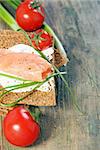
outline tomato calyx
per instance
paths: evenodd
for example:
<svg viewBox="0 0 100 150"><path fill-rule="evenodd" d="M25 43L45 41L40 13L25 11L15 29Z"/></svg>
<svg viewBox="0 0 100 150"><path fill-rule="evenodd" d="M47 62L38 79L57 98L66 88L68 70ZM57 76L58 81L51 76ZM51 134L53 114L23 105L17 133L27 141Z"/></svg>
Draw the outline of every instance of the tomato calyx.
<svg viewBox="0 0 100 150"><path fill-rule="evenodd" d="M39 9L41 5L41 3L39 1L35 0L30 3L31 7L35 9Z"/></svg>
<svg viewBox="0 0 100 150"><path fill-rule="evenodd" d="M39 29L37 30L31 34L30 38L32 41L33 47L38 50L42 51L47 49L53 45L53 37L46 31L42 29Z"/></svg>
<svg viewBox="0 0 100 150"><path fill-rule="evenodd" d="M41 9L42 4L38 1L36 0L31 0L29 4L30 5L32 9L37 10L39 13L40 11L40 13L43 17L44 15Z"/></svg>
<svg viewBox="0 0 100 150"><path fill-rule="evenodd" d="M42 32L36 33L34 31L33 35L35 36L31 39L35 41L36 46L38 46L40 41L46 41L46 39L40 36L43 34Z"/></svg>
<svg viewBox="0 0 100 150"><path fill-rule="evenodd" d="M39 108L40 107L29 106L28 110L36 122L39 123L40 119L40 118L42 114Z"/></svg>

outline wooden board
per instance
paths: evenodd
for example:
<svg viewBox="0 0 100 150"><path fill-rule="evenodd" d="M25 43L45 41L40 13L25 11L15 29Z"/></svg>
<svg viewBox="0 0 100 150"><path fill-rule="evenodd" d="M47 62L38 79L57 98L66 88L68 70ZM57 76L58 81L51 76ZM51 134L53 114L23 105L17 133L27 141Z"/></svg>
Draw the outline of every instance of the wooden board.
<svg viewBox="0 0 100 150"><path fill-rule="evenodd" d="M27 148L23 148L23 150L45 150L43 149L50 150L100 150L100 0L45 0L46 6L47 21L53 28L61 40L68 54L70 61L67 67L62 67L61 70L65 70L69 73L65 76L68 81L72 87L73 92L77 98L77 103L81 109L85 114L80 113L73 105L72 98L69 96L68 91L64 86L64 85L59 78L57 84L58 89L57 102L57 107L51 107L39 108L43 111L43 116L41 119L41 123L42 131L40 140L36 144L32 146ZM22 149L10 145L5 139L2 133L2 130L0 129L1 133L0 140L0 150L22 150ZM5 24L0 20L0 28L6 28ZM1 125L2 123L2 117L1 119Z"/></svg>

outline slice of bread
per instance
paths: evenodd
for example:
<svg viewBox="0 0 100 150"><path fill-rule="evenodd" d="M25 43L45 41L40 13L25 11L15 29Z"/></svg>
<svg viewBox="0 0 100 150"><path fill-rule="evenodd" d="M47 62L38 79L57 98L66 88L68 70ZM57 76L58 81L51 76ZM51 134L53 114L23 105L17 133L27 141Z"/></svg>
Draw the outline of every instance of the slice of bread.
<svg viewBox="0 0 100 150"><path fill-rule="evenodd" d="M37 91L31 91L31 93L27 92L19 93L12 93L12 92L8 94L1 99L0 98L0 102L5 103L11 103L13 102L20 97L22 97L28 94L29 94L24 100L19 103L24 104L25 104L37 106L52 106L56 105L56 101L55 86L51 91L47 92ZM13 46L17 44L25 44L29 45L29 43L27 39L26 38L23 33L17 32L15 32L11 30L1 30L0 33L0 49L2 49L6 48L6 49ZM61 54L59 50L55 49L54 56L54 62L55 66L59 67L67 63L68 59L66 57ZM2 107L1 110L3 110ZM28 34L30 34L29 32Z"/></svg>

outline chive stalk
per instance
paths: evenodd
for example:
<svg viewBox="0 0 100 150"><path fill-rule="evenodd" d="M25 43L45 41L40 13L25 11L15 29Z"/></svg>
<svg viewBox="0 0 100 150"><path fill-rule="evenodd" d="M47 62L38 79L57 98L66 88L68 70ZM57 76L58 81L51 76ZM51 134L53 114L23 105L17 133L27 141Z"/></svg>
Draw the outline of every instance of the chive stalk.
<svg viewBox="0 0 100 150"><path fill-rule="evenodd" d="M25 96L18 99L14 102L9 104L6 104L0 103L0 107L1 106L5 107L3 106L8 107L12 107L16 105L17 104L19 104L17 103L21 101L25 99L23 98L26 98L29 94L30 93L26 94ZM56 73L53 73L55 74L52 74L49 76L43 81L38 83L32 90L36 90L46 82L51 78L60 74ZM5 92L0 95L0 98L12 91L18 89L26 87L32 86L34 82L30 83L29 82L27 86L26 84L22 86L16 87ZM63 74L67 74L64 72L60 73Z"/></svg>
<svg viewBox="0 0 100 150"><path fill-rule="evenodd" d="M15 90L16 88L20 89L21 88L28 87L34 85L40 84L42 82L35 82L29 81L31 82L19 84L8 86L4 88L0 88L0 91L5 91L3 90L11 89L11 91ZM13 88L13 89L12 90L12 88Z"/></svg>
<svg viewBox="0 0 100 150"><path fill-rule="evenodd" d="M9 5L15 9L17 9L18 6L17 5L16 0L6 0L6 1ZM3 2L2 1L2 3L3 3Z"/></svg>
<svg viewBox="0 0 100 150"><path fill-rule="evenodd" d="M4 21L6 23L14 30L17 31L19 28L20 30L20 28L16 22L15 20L5 8L0 4L0 16Z"/></svg>
<svg viewBox="0 0 100 150"><path fill-rule="evenodd" d="M18 86L18 85L13 88L11 88L11 89L7 91L2 93L1 95L0 93L0 98L1 98L7 94L15 90L20 89L27 87L29 87L35 84L32 83L31 81L31 83L21 84ZM39 85L41 84L40 82Z"/></svg>
<svg viewBox="0 0 100 150"><path fill-rule="evenodd" d="M21 2L21 0L9 0L10 1L15 4L16 8L18 7L18 6ZM8 0L7 0L7 1L8 1Z"/></svg>
<svg viewBox="0 0 100 150"><path fill-rule="evenodd" d="M22 78L16 76L10 75L4 73L0 73L0 76L9 77L7 78L15 79L21 81L25 81L23 82L28 81L30 80L26 80Z"/></svg>
<svg viewBox="0 0 100 150"><path fill-rule="evenodd" d="M22 82L24 83L14 85L8 86L4 88L0 88L0 91L3 91L7 89L15 88L20 88L18 89L22 88L27 87L34 85L40 84L45 81L38 82L40 81L34 81L34 82L30 80L28 80L27 84L26 82ZM51 78L60 74L56 73L54 73L50 75L46 78L46 82L47 81ZM65 72L59 72L64 75L65 74L67 73ZM12 89L14 90L16 89Z"/></svg>

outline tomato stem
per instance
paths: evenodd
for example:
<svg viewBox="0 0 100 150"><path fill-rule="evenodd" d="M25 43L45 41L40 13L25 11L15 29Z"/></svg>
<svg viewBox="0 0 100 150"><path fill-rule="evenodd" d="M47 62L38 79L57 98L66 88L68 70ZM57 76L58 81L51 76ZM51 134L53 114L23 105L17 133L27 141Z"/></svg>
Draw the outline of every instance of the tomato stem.
<svg viewBox="0 0 100 150"><path fill-rule="evenodd" d="M30 4L31 7L39 12L41 12L39 13L43 16L45 16L42 11L41 9L42 3L37 0L33 0L35 1L31 1Z"/></svg>
<svg viewBox="0 0 100 150"><path fill-rule="evenodd" d="M30 3L30 4L33 9L39 9L41 5L41 3L39 1L35 0Z"/></svg>
<svg viewBox="0 0 100 150"><path fill-rule="evenodd" d="M40 36L43 34L42 32L36 33L35 32L33 33L34 37L30 40L34 40L37 47L39 45L39 41L46 41L46 39Z"/></svg>
<svg viewBox="0 0 100 150"><path fill-rule="evenodd" d="M39 123L41 115L42 115L42 113L39 108L39 107L30 106L28 109L32 116L35 120L38 124Z"/></svg>

